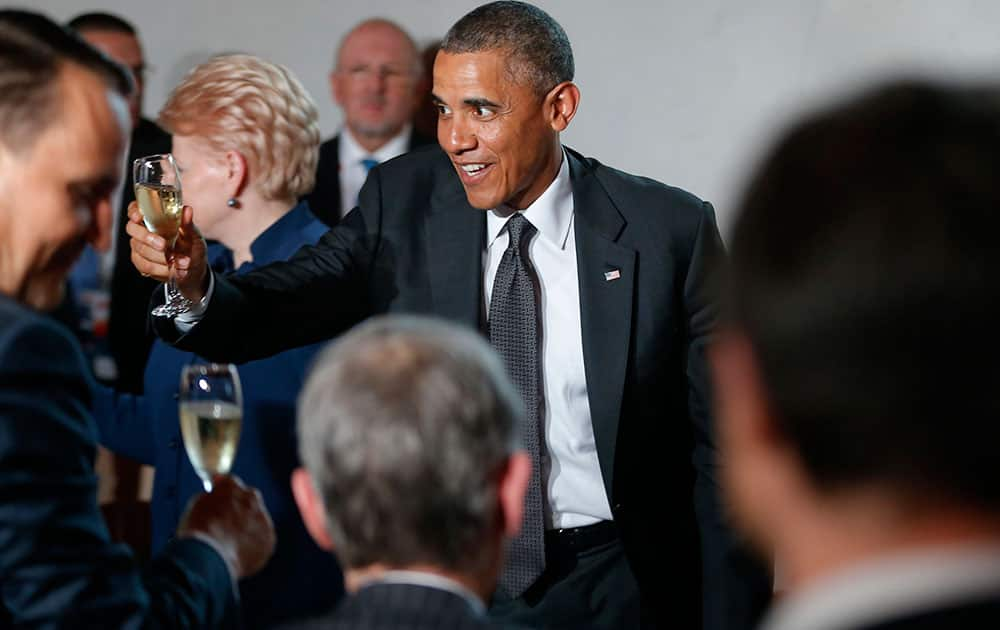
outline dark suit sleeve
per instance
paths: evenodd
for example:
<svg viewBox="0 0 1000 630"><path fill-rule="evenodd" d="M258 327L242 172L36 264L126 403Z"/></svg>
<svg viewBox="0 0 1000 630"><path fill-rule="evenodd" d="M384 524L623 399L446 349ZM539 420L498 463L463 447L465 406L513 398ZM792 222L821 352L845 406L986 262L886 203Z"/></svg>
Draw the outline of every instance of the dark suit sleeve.
<svg viewBox="0 0 1000 630"><path fill-rule="evenodd" d="M143 577L125 546L111 543L96 503L96 479L93 467L96 431L89 415L90 394L83 357L68 334L41 318L20 318L0 330L0 526L0 598L11 623L19 627L196 627L226 625L235 614L235 599L223 560L206 545L190 539L160 555Z"/></svg>
<svg viewBox="0 0 1000 630"><path fill-rule="evenodd" d="M391 285L392 270L378 268L380 228L380 198L378 169L374 169L361 191L361 207L355 209L315 245L304 247L286 262L277 262L240 276L215 276L215 290L204 318L187 335L179 336L172 321L162 318L152 318L152 325L161 338L183 350L195 352L211 360L240 363L267 357L287 349L328 339L350 327L371 313L370 288L372 284Z"/></svg>
<svg viewBox="0 0 1000 630"><path fill-rule="evenodd" d="M689 344L686 363L688 386L688 408L694 425L695 443L693 458L696 471L695 492L695 507L702 543L704 629L709 630L747 630L754 628L770 597L771 577L761 564L754 559L737 539L724 515L717 472L718 465L711 401L711 383L707 360L707 347L718 316L718 308L708 279L715 267L724 263L724 250L711 204L705 203L700 224L693 244L684 286L685 311Z"/></svg>

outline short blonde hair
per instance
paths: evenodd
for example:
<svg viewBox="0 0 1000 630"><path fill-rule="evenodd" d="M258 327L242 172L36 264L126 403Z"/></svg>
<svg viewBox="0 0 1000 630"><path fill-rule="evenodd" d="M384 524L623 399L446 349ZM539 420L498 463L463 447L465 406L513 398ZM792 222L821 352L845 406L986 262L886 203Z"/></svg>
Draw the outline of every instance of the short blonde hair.
<svg viewBox="0 0 1000 630"><path fill-rule="evenodd" d="M312 190L315 180L319 144L321 139L316 105L302 85L286 67L270 63L252 55L230 54L215 57L193 68L170 95L159 116L160 123L172 134L199 136L221 151L234 150L240 152L248 162L248 168L255 176L255 186L266 199L296 199Z"/></svg>

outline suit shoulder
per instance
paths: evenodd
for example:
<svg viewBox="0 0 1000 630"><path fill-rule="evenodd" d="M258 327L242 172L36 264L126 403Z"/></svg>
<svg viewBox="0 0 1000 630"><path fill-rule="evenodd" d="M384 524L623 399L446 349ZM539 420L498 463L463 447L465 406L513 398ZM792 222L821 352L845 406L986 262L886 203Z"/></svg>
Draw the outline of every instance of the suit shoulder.
<svg viewBox="0 0 1000 630"><path fill-rule="evenodd" d="M598 181L617 209L628 222L656 235L668 234L675 242L691 242L706 225L715 231L716 217L712 205L686 190L665 184L651 178L628 173L603 164L596 159L577 156Z"/></svg>
<svg viewBox="0 0 1000 630"><path fill-rule="evenodd" d="M593 158L585 158L598 179L613 198L619 197L623 198L636 197L653 202L653 207L668 206L676 212L702 214L707 203L692 193L678 187L672 186L648 177L632 174L606 165Z"/></svg>
<svg viewBox="0 0 1000 630"><path fill-rule="evenodd" d="M47 367L52 370L56 365L71 365L75 368L84 368L83 359L75 341L66 328L45 316L24 306L4 298L0 303L0 369L6 370L15 369L19 370L34 367Z"/></svg>

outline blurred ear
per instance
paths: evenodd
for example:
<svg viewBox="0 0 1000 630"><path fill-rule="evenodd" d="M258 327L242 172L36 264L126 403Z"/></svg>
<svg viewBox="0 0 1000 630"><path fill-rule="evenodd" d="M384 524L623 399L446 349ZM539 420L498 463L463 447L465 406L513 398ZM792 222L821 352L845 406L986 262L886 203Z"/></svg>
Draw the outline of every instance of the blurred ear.
<svg viewBox="0 0 1000 630"><path fill-rule="evenodd" d="M721 441L734 440L741 449L750 446L765 447L779 439L772 415L771 406L753 346L745 335L731 329L719 331L710 350L709 357L715 382L714 387L717 416Z"/></svg>
<svg viewBox="0 0 1000 630"><path fill-rule="evenodd" d="M524 498L531 475L531 458L526 452L520 450L513 453L508 459L500 475L498 492L504 533L507 537L514 537L520 529L523 516Z"/></svg>
<svg viewBox="0 0 1000 630"><path fill-rule="evenodd" d="M563 82L554 87L545 97L544 107L549 117L549 123L555 131L561 132L566 129L575 115L581 98L579 89L573 82Z"/></svg>
<svg viewBox="0 0 1000 630"><path fill-rule="evenodd" d="M320 548L329 551L333 551L333 544L329 536L327 529L325 509L311 477L304 468L298 467L293 471L291 479L291 486L295 500L307 530Z"/></svg>
<svg viewBox="0 0 1000 630"><path fill-rule="evenodd" d="M224 157L225 161L227 189L228 197L234 198L239 197L245 187L247 182L248 170L247 162L243 154L237 151L231 150L225 153Z"/></svg>
<svg viewBox="0 0 1000 630"><path fill-rule="evenodd" d="M330 93L335 103L339 106L343 106L344 90L345 90L344 85L347 79L343 74L334 69L329 74Z"/></svg>

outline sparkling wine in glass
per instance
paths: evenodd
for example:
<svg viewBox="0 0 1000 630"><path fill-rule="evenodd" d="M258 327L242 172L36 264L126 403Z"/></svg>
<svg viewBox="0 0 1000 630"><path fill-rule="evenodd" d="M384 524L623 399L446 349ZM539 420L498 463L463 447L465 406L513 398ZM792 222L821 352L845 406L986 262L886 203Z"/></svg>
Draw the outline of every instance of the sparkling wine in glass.
<svg viewBox="0 0 1000 630"><path fill-rule="evenodd" d="M179 393L179 407L180 425L186 452L206 491L212 492L212 478L216 475L229 473L236 455L242 424L242 397L239 376L235 365L207 363L188 365L182 369Z"/></svg>
<svg viewBox="0 0 1000 630"><path fill-rule="evenodd" d="M136 200L148 230L164 238L167 242L167 254L170 267L167 296L167 301L153 310L152 314L156 316L171 317L190 309L192 305L176 288L175 271L173 263L172 249L177 238L182 217L183 207L179 171L172 154L158 154L135 159L133 166L133 177Z"/></svg>

